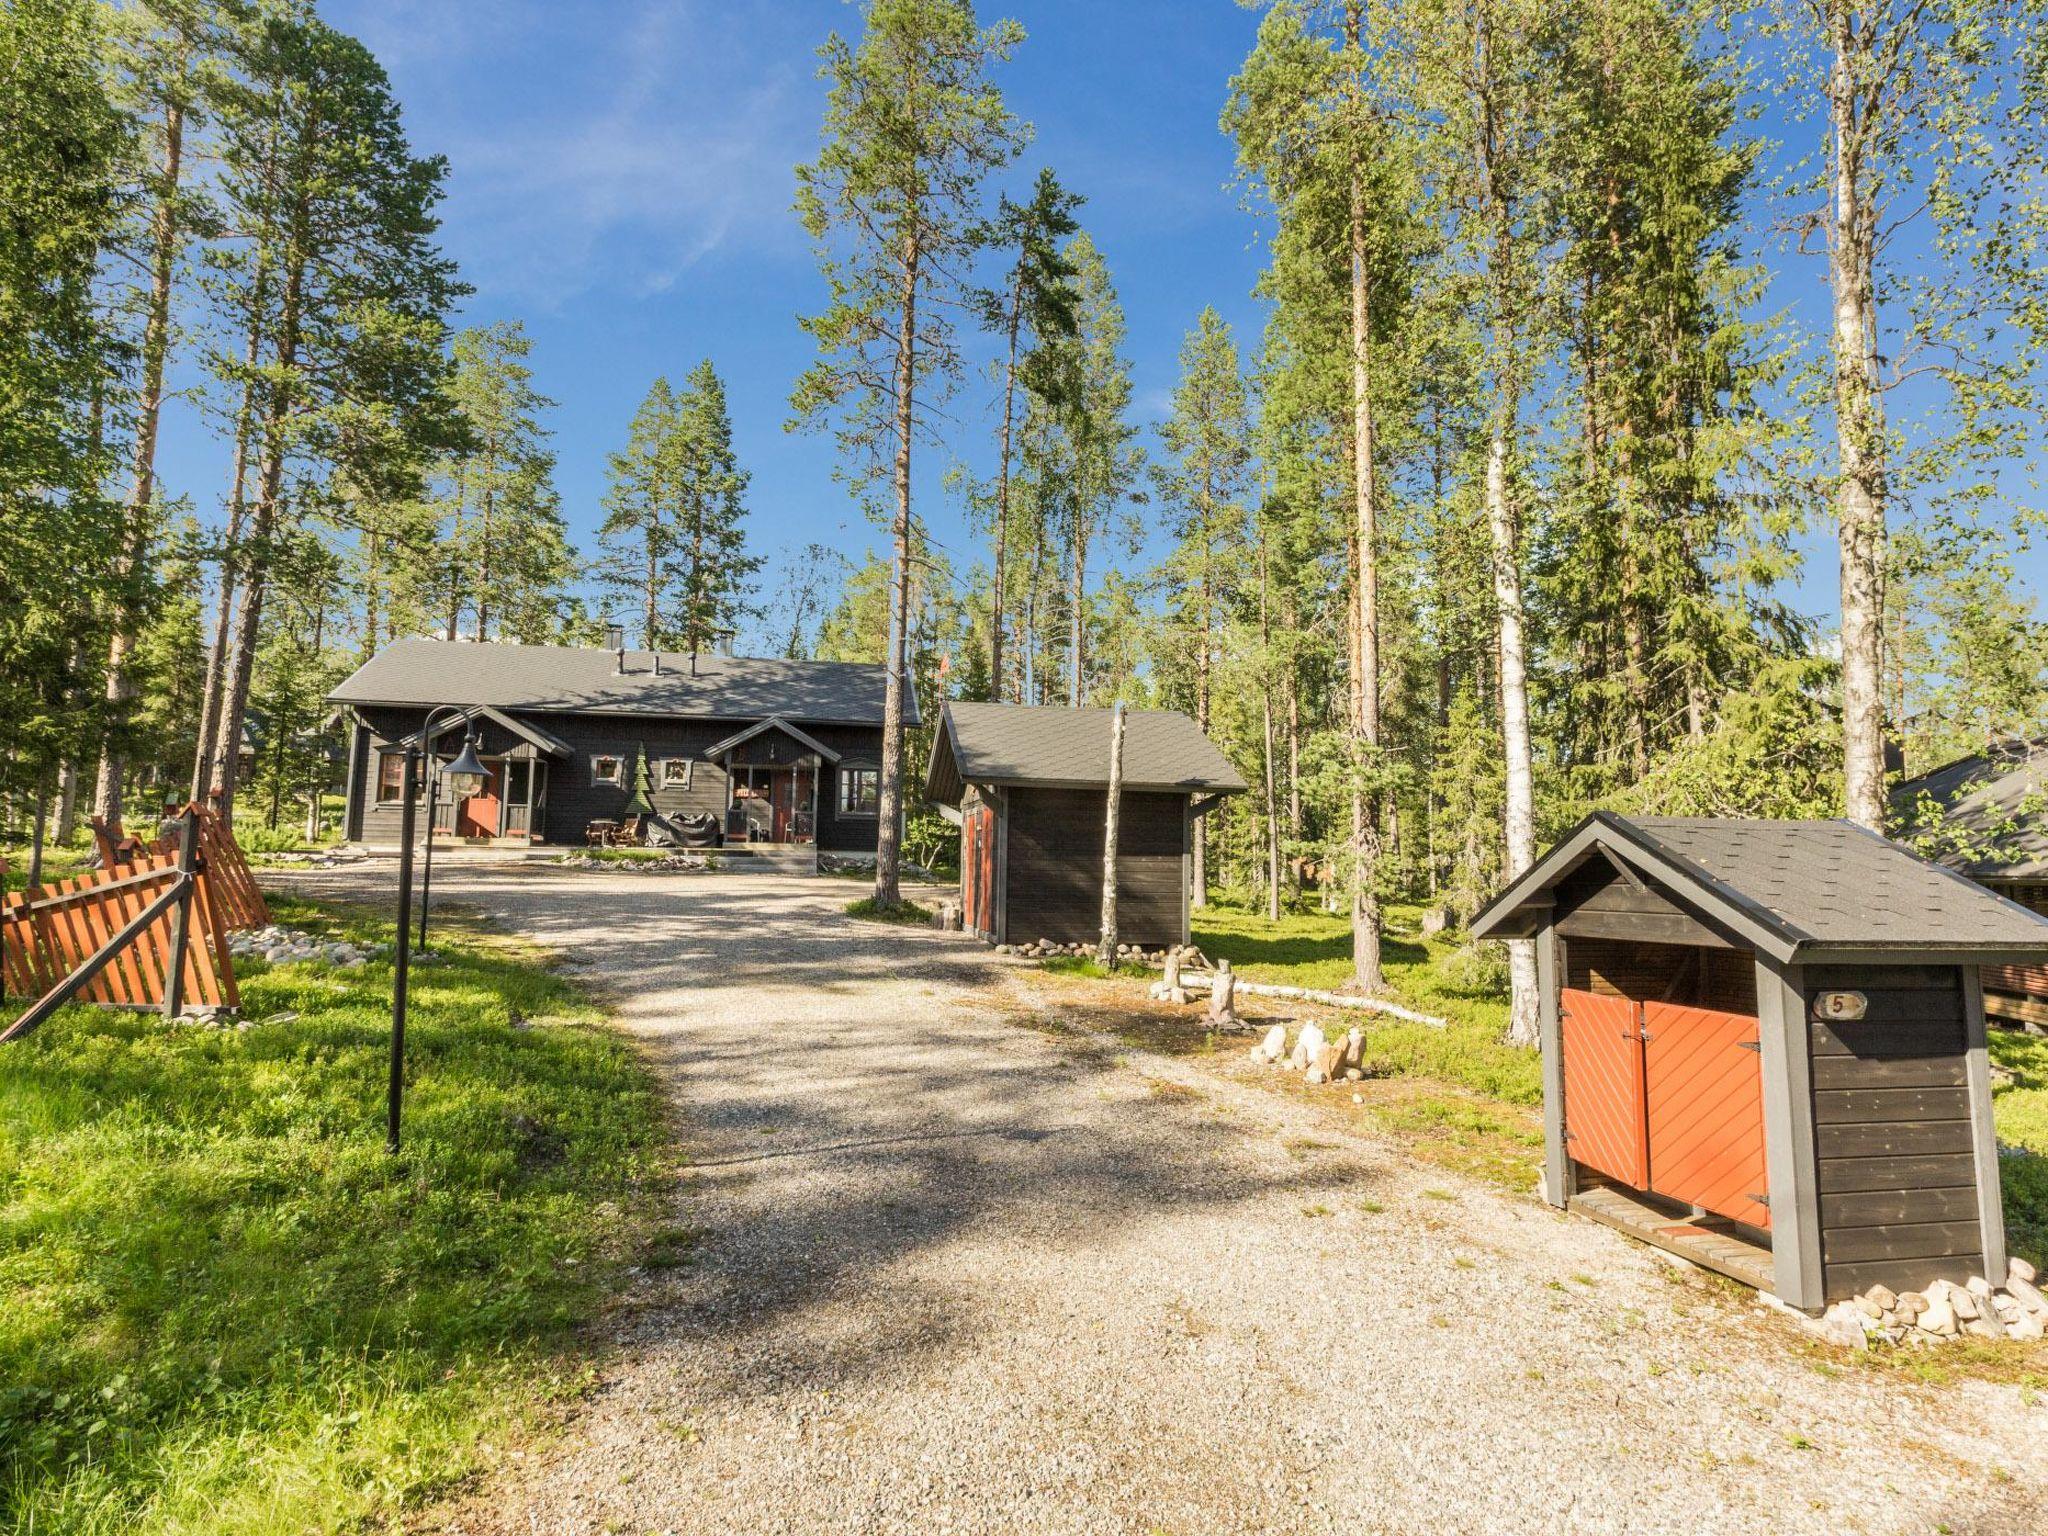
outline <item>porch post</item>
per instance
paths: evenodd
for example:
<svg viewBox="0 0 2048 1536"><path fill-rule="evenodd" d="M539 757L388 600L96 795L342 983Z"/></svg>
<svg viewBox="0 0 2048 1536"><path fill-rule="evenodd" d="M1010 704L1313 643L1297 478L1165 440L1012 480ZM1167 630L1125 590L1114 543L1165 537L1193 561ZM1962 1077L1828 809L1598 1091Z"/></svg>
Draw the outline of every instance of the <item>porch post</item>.
<svg viewBox="0 0 2048 1536"><path fill-rule="evenodd" d="M1775 1293L1793 1307L1817 1311L1824 1303L1817 1165L1812 1114L1811 1045L1803 971L1798 965L1780 965L1759 954L1755 961L1767 1174Z"/></svg>

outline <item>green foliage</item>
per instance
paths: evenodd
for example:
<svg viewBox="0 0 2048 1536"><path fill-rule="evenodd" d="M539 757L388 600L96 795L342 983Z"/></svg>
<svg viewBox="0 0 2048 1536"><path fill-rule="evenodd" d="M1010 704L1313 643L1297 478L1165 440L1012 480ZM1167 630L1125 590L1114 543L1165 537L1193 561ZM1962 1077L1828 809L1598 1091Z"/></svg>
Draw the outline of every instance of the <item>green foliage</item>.
<svg viewBox="0 0 2048 1536"><path fill-rule="evenodd" d="M750 477L738 464L723 384L708 358L693 368L680 392L658 377L633 419L627 448L610 458L610 482L600 540L605 556L598 570L608 597L638 615L642 646L714 650L754 613L751 581L763 562L745 550L745 496Z"/></svg>
<svg viewBox="0 0 2048 1536"><path fill-rule="evenodd" d="M2000 1141L2019 1152L1999 1158L2010 1248L2041 1267L2048 1267L2048 1041L2007 1030L1992 1030L1989 1042L1993 1063L2011 1075L1993 1085L1995 1127Z"/></svg>
<svg viewBox="0 0 2048 1536"><path fill-rule="evenodd" d="M566 1346L654 1223L660 1112L651 1075L565 984L505 950L446 940L413 977L405 1151L394 1159L382 1149L390 967L242 966L249 1030L168 1029L157 1020L77 1007L0 1055L0 1267L11 1303L0 1320L0 1523L35 1532L346 1530L462 1473L484 1437L574 1379ZM389 938L388 925L351 920L336 925L357 938ZM325 927L310 908L286 906L281 919Z"/></svg>

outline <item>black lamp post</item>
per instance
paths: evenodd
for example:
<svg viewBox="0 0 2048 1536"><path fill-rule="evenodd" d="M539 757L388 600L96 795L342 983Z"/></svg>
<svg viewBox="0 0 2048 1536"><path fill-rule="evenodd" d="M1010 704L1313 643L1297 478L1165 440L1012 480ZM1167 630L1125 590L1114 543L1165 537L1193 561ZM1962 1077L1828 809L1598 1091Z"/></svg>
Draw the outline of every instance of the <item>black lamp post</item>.
<svg viewBox="0 0 2048 1536"><path fill-rule="evenodd" d="M440 785L446 781L453 799L457 800L481 792L488 779L488 771L476 754L478 739L475 731L466 734L461 753L445 766L439 765L429 750L426 757L428 770L426 851L422 875L418 946L423 952L427 947L436 808ZM441 706L430 714L422 732L422 743L427 742L435 716L450 711L459 719L467 713L452 706Z"/></svg>
<svg viewBox="0 0 2048 1536"><path fill-rule="evenodd" d="M387 1104L387 1152L399 1152L403 1079L404 1040L409 988L413 846L416 823L416 794L422 763L436 717L448 711L461 718L467 711L443 705L430 713L419 735L405 744L398 877L398 905ZM463 751L446 770L452 791L466 795L480 789L487 775L475 752L474 739L465 739ZM420 935L423 948L426 935L425 890L423 885ZM432 801L430 789L428 841L428 870L431 866Z"/></svg>

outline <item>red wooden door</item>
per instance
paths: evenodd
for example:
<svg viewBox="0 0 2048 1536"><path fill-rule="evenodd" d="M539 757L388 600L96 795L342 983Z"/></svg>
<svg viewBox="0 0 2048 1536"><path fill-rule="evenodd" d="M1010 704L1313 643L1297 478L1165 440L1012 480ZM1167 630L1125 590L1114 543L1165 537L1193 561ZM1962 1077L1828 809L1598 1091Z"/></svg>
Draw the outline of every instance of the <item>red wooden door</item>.
<svg viewBox="0 0 2048 1536"><path fill-rule="evenodd" d="M1559 997L1564 1084L1564 1118L1569 1156L1573 1159L1635 1188L1648 1186L1643 1061L1637 1026L1637 1006L1633 1001L1565 988Z"/></svg>
<svg viewBox="0 0 2048 1536"><path fill-rule="evenodd" d="M962 906L965 926L973 932L988 933L993 929L993 817L984 805L968 810L963 822L962 876L963 887Z"/></svg>
<svg viewBox="0 0 2048 1536"><path fill-rule="evenodd" d="M486 763L487 775L483 789L478 793L461 799L457 822L457 831L460 836L493 837L498 836L501 799L500 776L501 764Z"/></svg>
<svg viewBox="0 0 2048 1536"><path fill-rule="evenodd" d="M1661 1003L1643 1004L1645 1107L1648 1131L1649 1190L1758 1227L1770 1226L1769 1206L1760 1199L1767 1189L1758 1019L1750 1016Z"/></svg>

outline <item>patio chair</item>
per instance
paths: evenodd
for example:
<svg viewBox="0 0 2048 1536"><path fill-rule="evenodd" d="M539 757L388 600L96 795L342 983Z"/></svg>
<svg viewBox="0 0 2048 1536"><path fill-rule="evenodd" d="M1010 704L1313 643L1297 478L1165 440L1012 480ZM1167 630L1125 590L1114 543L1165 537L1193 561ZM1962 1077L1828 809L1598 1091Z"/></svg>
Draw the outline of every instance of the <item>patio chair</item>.
<svg viewBox="0 0 2048 1536"><path fill-rule="evenodd" d="M586 825L586 845L592 847L602 847L609 846L618 824L610 819L597 819L589 821Z"/></svg>

